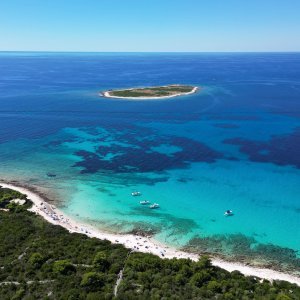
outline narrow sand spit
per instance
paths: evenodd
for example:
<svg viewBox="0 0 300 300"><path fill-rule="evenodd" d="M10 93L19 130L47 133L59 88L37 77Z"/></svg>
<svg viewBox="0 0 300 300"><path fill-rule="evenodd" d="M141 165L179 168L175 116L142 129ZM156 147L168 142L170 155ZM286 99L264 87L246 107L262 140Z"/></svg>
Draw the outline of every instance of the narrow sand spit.
<svg viewBox="0 0 300 300"><path fill-rule="evenodd" d="M13 189L22 193L26 194L33 204L31 211L41 216L49 222L55 225L59 225L65 228L70 232L75 232L85 234L90 237L98 238L102 240L106 239L114 243L122 244L127 248L137 251L157 255L162 258L189 258L194 261L198 260L199 255L185 252L163 245L151 238L129 234L123 234L125 235L107 233L87 225L82 224L71 219L55 207L46 202L42 197L26 188L6 183L0 182L1 187ZM291 275L270 269L248 266L241 263L233 263L214 258L212 258L212 264L229 271L237 270L244 274L244 275L255 276L269 280L283 280L295 283L300 286L300 277Z"/></svg>

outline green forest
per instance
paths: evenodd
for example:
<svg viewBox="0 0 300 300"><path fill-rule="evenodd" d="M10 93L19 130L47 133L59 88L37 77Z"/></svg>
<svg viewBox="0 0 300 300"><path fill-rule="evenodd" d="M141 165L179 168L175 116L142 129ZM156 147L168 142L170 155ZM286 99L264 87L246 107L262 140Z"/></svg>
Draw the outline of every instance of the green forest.
<svg viewBox="0 0 300 300"><path fill-rule="evenodd" d="M109 242L87 237L82 234L70 233L62 227L53 225L27 210L30 205L30 200L24 206L12 205L8 199L23 197L12 190L0 188L0 199L4 199L0 205L2 209L6 207L9 211L0 210L0 299L67 299L164 299L272 299L277 300L300 299L300 289L297 285L281 281L270 282L253 277L247 277L236 271L230 273L220 268L212 266L208 257L204 255L197 263L187 259L162 259L154 255L132 252L121 245L114 245ZM117 279L121 269L123 274L121 281ZM115 290L117 280L120 284Z"/></svg>

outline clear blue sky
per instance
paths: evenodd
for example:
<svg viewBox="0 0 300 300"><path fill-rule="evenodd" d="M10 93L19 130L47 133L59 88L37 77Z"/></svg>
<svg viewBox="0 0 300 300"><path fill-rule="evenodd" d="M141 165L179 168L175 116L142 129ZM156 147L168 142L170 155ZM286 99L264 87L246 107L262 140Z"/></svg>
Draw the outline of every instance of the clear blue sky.
<svg viewBox="0 0 300 300"><path fill-rule="evenodd" d="M0 0L0 51L26 50L45 51L216 51L300 51L300 0Z"/></svg>

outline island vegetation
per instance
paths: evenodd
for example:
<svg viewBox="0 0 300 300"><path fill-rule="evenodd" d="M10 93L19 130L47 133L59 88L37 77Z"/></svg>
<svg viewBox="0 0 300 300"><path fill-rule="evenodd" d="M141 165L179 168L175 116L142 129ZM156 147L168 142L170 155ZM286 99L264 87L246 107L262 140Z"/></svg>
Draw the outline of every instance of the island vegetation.
<svg viewBox="0 0 300 300"><path fill-rule="evenodd" d="M149 87L141 88L135 88L120 90L112 90L104 92L103 94L105 97L126 98L149 98L147 99L156 98L167 98L190 94L196 92L197 87L186 85L170 85L166 86Z"/></svg>
<svg viewBox="0 0 300 300"><path fill-rule="evenodd" d="M64 228L50 224L42 218L27 210L31 204L28 199L25 205L11 204L10 200L16 197L26 199L26 196L12 190L0 188L0 199L7 199L0 202L1 209L8 209L8 211L0 210L0 299L27 299L91 299L213 299L256 299L277 300L300 299L300 289L297 285L282 281L271 282L253 277L247 277L236 271L230 273L218 267L212 266L208 256L202 256L198 262L194 262L188 259L163 259L151 254L132 252L121 245L112 244L108 241L90 238L83 234L70 233Z"/></svg>

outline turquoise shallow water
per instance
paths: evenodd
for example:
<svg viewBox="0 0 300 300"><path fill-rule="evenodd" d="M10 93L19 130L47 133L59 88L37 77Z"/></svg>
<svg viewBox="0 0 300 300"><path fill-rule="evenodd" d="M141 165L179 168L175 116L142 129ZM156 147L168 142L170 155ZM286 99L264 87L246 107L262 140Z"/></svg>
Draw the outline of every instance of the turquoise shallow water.
<svg viewBox="0 0 300 300"><path fill-rule="evenodd" d="M300 271L300 199L300 104L300 54L294 54L152 54L127 55L105 54L38 54L32 55L0 54L0 63L6 72L0 71L1 108L0 115L0 172L2 178L18 180L46 192L68 215L110 231L121 232L144 231L152 234L160 241L178 247L188 247L194 250L241 258L245 256L254 260L269 261L281 267L288 265ZM174 83L175 82L194 84L203 87L202 91L194 95L163 101L135 102L100 98L97 93L102 89ZM140 199L160 203L160 209L152 210L139 204ZM226 209L233 209L235 216L226 218L223 214ZM130 196L135 189L143 192L141 197ZM46 173L54 173L56 177L49 177Z"/></svg>

